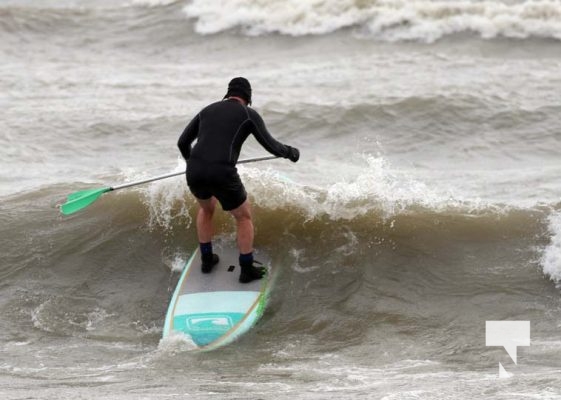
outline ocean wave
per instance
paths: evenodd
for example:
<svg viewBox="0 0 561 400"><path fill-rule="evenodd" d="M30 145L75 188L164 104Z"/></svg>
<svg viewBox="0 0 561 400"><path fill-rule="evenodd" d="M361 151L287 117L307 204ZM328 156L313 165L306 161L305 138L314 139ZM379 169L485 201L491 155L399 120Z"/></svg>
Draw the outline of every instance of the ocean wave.
<svg viewBox="0 0 561 400"><path fill-rule="evenodd" d="M454 250L474 257L477 247L484 247L487 253L482 255L481 268L491 268L505 257L523 269L528 265L520 261L521 252L555 282L561 282L561 214L555 212L560 205L517 207L474 200L462 200L435 190L422 182L392 170L388 162L382 157L369 157L364 161L368 164L354 179L313 186L299 184L272 168L240 167L240 173L253 202L259 248L272 249L273 256L284 258L294 273L305 274L315 270L330 271L320 266L326 263L334 267L353 262L361 254L373 254L385 248L388 257L448 257ZM19 245L6 252L12 261L0 273L14 278L42 260L36 254L55 260L70 258L67 266L81 263L85 254L113 254L116 248L134 247L139 254L133 257L130 268L138 268L137 261L146 266L164 264L167 270L179 271L197 243L194 222L197 210L196 201L189 193L184 178L180 176L135 188L106 194L85 210L68 217L60 217L54 205L64 200L64 194L81 188L60 186L5 198L8 209L22 213L9 218L0 236L7 237L15 232L14 243L26 242L25 235L46 225L55 227L45 233L51 239L35 241L34 253L29 254L25 245ZM218 212L214 221L217 235L235 241L235 225L228 213ZM108 269L107 274L129 274L128 270L121 271L117 260L115 266ZM91 315L79 328L87 330ZM131 181L139 177L132 173Z"/></svg>
<svg viewBox="0 0 561 400"><path fill-rule="evenodd" d="M477 300L482 308L489 303L489 297L523 291L534 295L539 288L552 284L535 272L541 244L551 240L543 255L543 271L553 278L559 279L561 215L551 214L551 208L512 209L490 204L469 204L442 197L419 182L400 178L387 170L387 164L382 158L373 158L357 180L313 188L296 184L272 169L240 168L241 175L253 198L257 248L267 252L284 269L276 293L289 293L287 309L302 307L306 328L299 328L292 314L282 318L279 328L291 332L313 332L324 343L336 342L338 335L348 340L350 332L323 323L322 312L342 306L346 316L347 303L360 317L350 317L349 322L366 321L352 332L362 332L376 320L385 323L388 313L403 318L416 318L419 310L410 304L429 302L436 315L443 310L437 306L450 299L456 304L461 299ZM76 187L58 186L13 196L5 200L11 215L0 228L0 251L10 257L0 268L0 274L16 293L5 313L25 314L36 331L75 337L138 341L138 337L155 340L163 323L165 305L171 295L177 274L198 244L193 220L197 210L193 197L188 193L183 176L136 189L108 193L87 209L68 217L59 216L54 203ZM235 242L235 224L227 213L217 212L215 217L216 239ZM159 350L165 354L179 353L191 348L188 342L172 340L160 342ZM457 309L452 309L449 318L457 318ZM379 185L368 181L367 177L382 181ZM412 181L414 188L408 192L405 187ZM361 341L359 334L349 339ZM363 312L372 312L365 320Z"/></svg>
<svg viewBox="0 0 561 400"><path fill-rule="evenodd" d="M542 267L545 274L561 288L561 213L557 212L550 215L549 218L549 229L551 236L550 242L544 251L541 260Z"/></svg>
<svg viewBox="0 0 561 400"><path fill-rule="evenodd" d="M364 166L354 179L338 181L322 185L300 184L271 168L259 168L248 166L240 166L239 171L255 206L267 210L288 209L308 220L320 219L326 217L332 220L351 220L364 215L374 213L384 219L390 219L395 216L417 210L429 210L433 212L452 211L469 214L492 211L494 213L509 208L506 206L487 203L479 199L467 200L456 198L450 193L436 190L402 172L393 170L389 162L383 157L364 155ZM178 185L176 181L165 180L156 182L142 190L150 216L150 226L170 227L177 218L185 219L194 204L185 184ZM184 165L176 167L176 171L184 169ZM191 224L192 218L187 217L187 222Z"/></svg>
<svg viewBox="0 0 561 400"><path fill-rule="evenodd" d="M21 31L44 32L58 31L69 27L78 30L83 26L91 26L102 31L109 28L112 36L115 32L113 27L106 26L105 20L120 20L136 30L140 25L152 30L154 26L184 35L184 15L193 20L195 32L203 35L214 34L236 29L247 35L254 36L273 34L292 36L321 35L349 29L361 37L390 42L411 41L430 43L450 35L468 33L487 39L504 37L520 39L537 38L561 40L561 2L551 0L524 1L516 3L493 1L460 1L456 2L421 0L412 1L396 0L320 0L309 2L271 0L265 1L237 0L194 0L187 2L183 0L128 0L120 2L69 4L55 7L51 5L23 7L8 4L0 7L0 30L9 33ZM139 11L138 15L128 12L135 7ZM153 22L147 27L146 19Z"/></svg>
<svg viewBox="0 0 561 400"><path fill-rule="evenodd" d="M249 35L259 35L273 33L295 36L325 34L348 28L358 28L362 34L385 41L410 41L433 42L445 36L458 33L474 33L485 39L501 37L514 38L548 38L561 39L561 2L551 0L525 1L516 4L493 1L460 1L456 2L419 0L415 1L393 0L324 0L311 2L271 0L267 1L237 0L225 1L193 0L183 9L187 16L196 20L195 30L201 34L211 34L237 28Z"/></svg>

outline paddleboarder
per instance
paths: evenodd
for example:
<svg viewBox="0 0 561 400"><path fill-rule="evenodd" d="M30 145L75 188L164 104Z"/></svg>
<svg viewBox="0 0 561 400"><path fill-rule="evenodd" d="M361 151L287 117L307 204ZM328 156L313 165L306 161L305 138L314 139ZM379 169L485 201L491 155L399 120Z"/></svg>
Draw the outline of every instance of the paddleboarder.
<svg viewBox="0 0 561 400"><path fill-rule="evenodd" d="M265 268L254 265L253 252L254 229L250 205L245 188L238 174L236 166L242 145L249 135L253 134L257 141L271 154L297 162L300 155L298 149L281 143L274 139L268 131L262 118L255 110L249 107L252 102L252 90L249 81L242 77L235 77L229 83L227 92L222 100L211 104L201 110L188 124L179 138L178 147L188 164L186 175L188 187L197 200L199 207L196 223L202 262L201 268L204 273L209 273L218 261L218 256L212 252L212 220L217 202L235 218L237 226L237 242L240 254L239 259L241 270L239 281L245 283L262 278L266 272Z"/></svg>

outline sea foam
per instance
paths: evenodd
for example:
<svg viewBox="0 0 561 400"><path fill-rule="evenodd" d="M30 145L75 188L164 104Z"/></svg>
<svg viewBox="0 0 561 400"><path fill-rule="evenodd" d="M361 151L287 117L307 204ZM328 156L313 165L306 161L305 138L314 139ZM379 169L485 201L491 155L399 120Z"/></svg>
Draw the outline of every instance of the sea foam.
<svg viewBox="0 0 561 400"><path fill-rule="evenodd" d="M545 249L541 259L541 263L544 273L559 286L561 286L561 212L557 212L549 216L549 230L551 233L551 240L549 245Z"/></svg>
<svg viewBox="0 0 561 400"><path fill-rule="evenodd" d="M314 1L282 0L257 1L251 0L193 0L183 8L187 16L196 20L195 29L199 34L211 34L235 28L241 28L243 32L249 35L276 33L294 36L325 34L347 28L359 28L360 33L380 40L391 41L409 40L427 42L432 42L448 35L459 33L473 33L487 39L496 37L523 38L537 37L561 39L561 2L552 0L524 1L518 3L494 1L480 1L378 0L318 0Z"/></svg>
<svg viewBox="0 0 561 400"><path fill-rule="evenodd" d="M363 168L353 179L336 179L330 183L313 185L300 183L272 168L259 168L255 166L239 166L239 172L254 205L269 210L290 209L308 220L326 216L333 220L350 220L373 211L385 219L391 218L417 208L439 211L454 209L469 213L483 209L487 210L492 206L476 199L471 201L457 198L451 193L435 190L424 183L409 176L406 172L395 170L384 157L379 156L363 155ZM177 218L188 218L187 225L192 223L189 212L196 204L185 183L173 178L155 182L143 189L144 201L150 213L149 225L169 228ZM184 162L180 160L177 169L184 169Z"/></svg>

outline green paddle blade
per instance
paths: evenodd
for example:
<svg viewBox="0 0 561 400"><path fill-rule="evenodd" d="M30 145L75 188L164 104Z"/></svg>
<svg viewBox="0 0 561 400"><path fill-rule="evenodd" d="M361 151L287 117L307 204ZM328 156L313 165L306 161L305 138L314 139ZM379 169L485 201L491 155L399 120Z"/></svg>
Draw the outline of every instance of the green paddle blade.
<svg viewBox="0 0 561 400"><path fill-rule="evenodd" d="M104 188L91 189L75 192L67 196L67 201L60 208L62 214L67 215L72 214L88 206L100 197L102 194L112 190L109 186Z"/></svg>

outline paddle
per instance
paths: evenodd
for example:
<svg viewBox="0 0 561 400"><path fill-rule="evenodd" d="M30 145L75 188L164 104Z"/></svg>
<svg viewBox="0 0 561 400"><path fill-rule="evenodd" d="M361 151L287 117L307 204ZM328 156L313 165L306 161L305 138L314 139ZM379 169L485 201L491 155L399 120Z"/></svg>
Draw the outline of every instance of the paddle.
<svg viewBox="0 0 561 400"><path fill-rule="evenodd" d="M181 172L178 172L166 174L143 180L124 184L116 186L93 189L89 189L75 192L67 196L66 202L60 206L61 213L65 215L70 215L88 206L98 199L104 193L120 189L134 186L150 182L184 174L185 174L185 171ZM242 160L238 161L238 164L248 163L260 161L271 160L277 158L276 156L266 156L262 157Z"/></svg>

